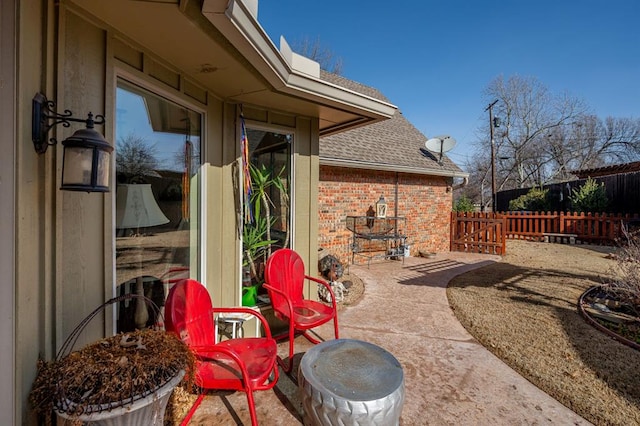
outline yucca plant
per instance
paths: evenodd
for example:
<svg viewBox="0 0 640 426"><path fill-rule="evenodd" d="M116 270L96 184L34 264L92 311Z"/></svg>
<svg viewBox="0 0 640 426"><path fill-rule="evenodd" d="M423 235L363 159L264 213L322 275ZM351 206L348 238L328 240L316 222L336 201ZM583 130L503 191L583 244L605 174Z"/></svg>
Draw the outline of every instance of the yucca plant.
<svg viewBox="0 0 640 426"><path fill-rule="evenodd" d="M252 164L250 169L252 184L252 191L251 200L254 220L263 217L270 226L266 227L266 231L265 236L266 240L271 240L271 227L273 224L271 213L271 209L273 202L269 195L269 190L272 186L277 188L282 192L284 189L284 184L281 177L284 170L284 167L276 174L273 169L264 165L256 166ZM271 243L267 247L267 258L271 253Z"/></svg>
<svg viewBox="0 0 640 426"><path fill-rule="evenodd" d="M260 283L261 280L260 271L258 271L257 265L258 261L266 259L266 254L267 248L271 246L275 241L267 238L267 235L272 223L268 222L266 218L261 216L256 216L253 223L247 224L243 227L243 251L244 255L243 266L249 266L252 278Z"/></svg>
<svg viewBox="0 0 640 426"><path fill-rule="evenodd" d="M252 279L258 283L262 282L262 272L259 267L259 263L264 263L271 254L273 245L277 241L271 237L271 230L277 220L272 215L272 208L274 204L270 197L270 188L274 187L278 189L280 194L285 196L280 201L288 204L287 191L285 180L281 177L285 171L284 167L277 172L272 168L263 164L259 166L252 164L250 166L252 189L251 200L252 221L243 226L243 247L244 257L243 266L249 266ZM288 246L289 227L286 223L286 234L284 246Z"/></svg>

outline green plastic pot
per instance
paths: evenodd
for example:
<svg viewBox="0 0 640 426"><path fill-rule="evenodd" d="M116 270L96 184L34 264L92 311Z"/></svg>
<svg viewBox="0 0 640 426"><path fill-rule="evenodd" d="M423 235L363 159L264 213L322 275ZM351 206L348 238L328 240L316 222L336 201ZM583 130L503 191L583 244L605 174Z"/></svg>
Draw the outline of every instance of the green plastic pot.
<svg viewBox="0 0 640 426"><path fill-rule="evenodd" d="M256 283L255 285L247 286L242 288L242 306L254 306L257 304L257 300L258 286Z"/></svg>

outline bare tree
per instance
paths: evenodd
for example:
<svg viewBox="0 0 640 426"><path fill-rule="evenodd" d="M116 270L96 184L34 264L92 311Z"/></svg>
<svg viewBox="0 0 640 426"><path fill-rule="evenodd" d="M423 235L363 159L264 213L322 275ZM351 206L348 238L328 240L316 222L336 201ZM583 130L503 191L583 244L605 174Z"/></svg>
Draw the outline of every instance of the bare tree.
<svg viewBox="0 0 640 426"><path fill-rule="evenodd" d="M557 129L578 121L587 113L587 108L583 101L565 94L555 96L535 78L527 77L513 76L506 80L499 76L490 83L485 92L488 99L498 99L494 112L495 116L500 117L503 124L497 131L496 146L497 157L505 160L498 169L499 190L508 187L526 187L544 184L556 172L548 155L540 155L547 152L549 136Z"/></svg>
<svg viewBox="0 0 640 426"><path fill-rule="evenodd" d="M583 101L566 94L554 95L536 79L513 76L506 80L502 77L494 78L485 91L486 100L497 100L492 113L501 119L501 126L494 129L496 180L496 190L525 188L574 179L573 171L636 160L640 158L640 119L609 117L603 120L591 114ZM470 183L462 192L477 202L490 200L491 177L486 174L491 167L489 126L485 124L479 128L476 152L466 167L470 174Z"/></svg>
<svg viewBox="0 0 640 426"><path fill-rule="evenodd" d="M297 53L318 62L323 70L339 75L342 73L343 61L341 57L336 56L334 52L327 48L322 46L319 38L313 41L306 37L302 38L302 39L294 41L291 48Z"/></svg>
<svg viewBox="0 0 640 426"><path fill-rule="evenodd" d="M605 161L608 163L631 161L640 158L640 118L619 118L607 117L604 121L600 123L598 135L600 143L600 154L605 157Z"/></svg>
<svg viewBox="0 0 640 426"><path fill-rule="evenodd" d="M130 134L118 140L116 148L116 170L119 175L125 176L129 179L153 175L157 175L158 161L156 157L156 150L154 145L150 145L141 137L134 134Z"/></svg>
<svg viewBox="0 0 640 426"><path fill-rule="evenodd" d="M472 158L468 158L463 167L469 174L468 184L464 186L456 196L457 197L465 196L476 203L480 204L482 210L490 206L492 202L491 191L491 162L489 150L479 150Z"/></svg>
<svg viewBox="0 0 640 426"><path fill-rule="evenodd" d="M627 162L635 160L640 156L640 119L620 118L609 117L603 121L592 115L586 115L570 125L556 128L548 135L545 153L549 158L550 164L555 172L551 177L553 181L564 181L572 178L571 171Z"/></svg>

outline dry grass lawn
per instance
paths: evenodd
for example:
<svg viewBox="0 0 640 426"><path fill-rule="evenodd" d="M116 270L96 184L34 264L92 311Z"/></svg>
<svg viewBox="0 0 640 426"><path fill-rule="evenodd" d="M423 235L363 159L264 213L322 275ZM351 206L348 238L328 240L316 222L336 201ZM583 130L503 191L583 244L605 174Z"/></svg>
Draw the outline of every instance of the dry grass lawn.
<svg viewBox="0 0 640 426"><path fill-rule="evenodd" d="M447 292L450 304L460 322L483 345L534 384L577 413L596 425L640 425L640 352L613 340L586 323L577 310L578 297L589 287L604 282L612 273L614 262L606 255L615 249L599 246L552 244L509 240L503 261L459 276L450 282Z"/></svg>

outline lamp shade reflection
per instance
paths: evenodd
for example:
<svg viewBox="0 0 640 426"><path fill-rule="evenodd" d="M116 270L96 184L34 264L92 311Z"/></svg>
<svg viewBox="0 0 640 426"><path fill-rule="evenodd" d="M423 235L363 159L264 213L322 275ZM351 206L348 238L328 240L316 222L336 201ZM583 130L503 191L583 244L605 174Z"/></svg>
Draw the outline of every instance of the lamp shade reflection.
<svg viewBox="0 0 640 426"><path fill-rule="evenodd" d="M150 184L117 184L116 207L116 229L124 229L139 228L156 226L168 223L169 219L164 214L158 205L154 197Z"/></svg>

